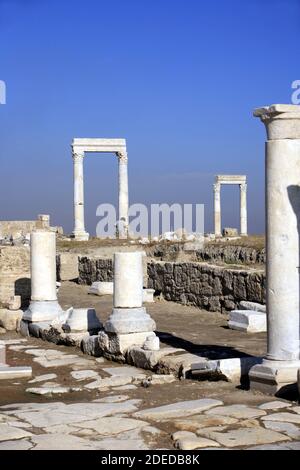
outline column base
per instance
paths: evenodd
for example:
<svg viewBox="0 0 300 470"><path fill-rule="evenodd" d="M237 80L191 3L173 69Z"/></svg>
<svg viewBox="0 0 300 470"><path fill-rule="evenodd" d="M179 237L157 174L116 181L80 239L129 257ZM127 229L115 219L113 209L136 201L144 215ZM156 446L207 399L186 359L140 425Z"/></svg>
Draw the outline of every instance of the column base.
<svg viewBox="0 0 300 470"><path fill-rule="evenodd" d="M114 308L111 314L104 327L106 332L113 333L122 334L126 334L142 332L150 332L155 330L156 326L155 322L147 313L145 307L140 307L138 308Z"/></svg>
<svg viewBox="0 0 300 470"><path fill-rule="evenodd" d="M22 319L23 321L36 322L49 322L60 317L63 313L63 311L59 304L57 300L53 301L31 301L29 307L24 313Z"/></svg>
<svg viewBox="0 0 300 470"><path fill-rule="evenodd" d="M273 361L265 359L262 364L259 364L252 367L249 373L250 387L251 390L256 390L271 395L281 396L286 394L295 390L297 386L297 375L300 368L300 361Z"/></svg>
<svg viewBox="0 0 300 470"><path fill-rule="evenodd" d="M72 236L76 241L88 241L89 239L89 233L84 231L73 231Z"/></svg>
<svg viewBox="0 0 300 470"><path fill-rule="evenodd" d="M107 355L111 357L125 356L129 348L136 346L142 348L149 338L153 339L157 337L152 331L124 334L119 334L100 331L98 336L99 346L104 355Z"/></svg>
<svg viewBox="0 0 300 470"><path fill-rule="evenodd" d="M93 334L97 334L102 327L102 325L97 316L95 309L91 308L71 308L66 320L62 326L63 331L67 333L79 333L90 332Z"/></svg>

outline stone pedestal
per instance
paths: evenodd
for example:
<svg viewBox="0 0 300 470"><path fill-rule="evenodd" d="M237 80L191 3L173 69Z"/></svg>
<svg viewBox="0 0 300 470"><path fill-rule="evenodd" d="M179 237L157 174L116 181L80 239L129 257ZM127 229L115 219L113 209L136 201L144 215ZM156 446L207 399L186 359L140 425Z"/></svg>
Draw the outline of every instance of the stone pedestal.
<svg viewBox="0 0 300 470"><path fill-rule="evenodd" d="M56 284L56 233L44 230L36 230L31 233L31 299L29 307L24 313L23 318L24 321L38 322L51 321L62 314L62 310L57 301Z"/></svg>
<svg viewBox="0 0 300 470"><path fill-rule="evenodd" d="M97 282L93 282L92 284L89 288L88 293L98 295L100 296L105 295L113 295L113 282L95 281Z"/></svg>
<svg viewBox="0 0 300 470"><path fill-rule="evenodd" d="M300 216L300 107L295 105L275 105L268 107L255 110L255 116L259 117L266 126L268 138L266 145L266 235L267 262L266 267L267 283L266 300L267 306L268 340L267 355L262 364L252 368L249 375L251 388L272 394L282 394L290 387L295 385L297 381L297 371L300 367L299 342L300 338L299 291L299 238Z"/></svg>
<svg viewBox="0 0 300 470"><path fill-rule="evenodd" d="M229 313L229 317L228 326L231 329L245 332L249 333L253 333L266 332L267 330L266 318L266 314L262 312L255 311L249 310L234 310Z"/></svg>
<svg viewBox="0 0 300 470"><path fill-rule="evenodd" d="M114 308L109 318L105 324L105 333L108 339L102 338L103 345L107 341L106 349L109 349L109 343L114 344L114 350L116 344L126 344L126 348L135 345L139 345L147 340L148 335L153 335L153 331L156 327L155 323L147 313L145 308L142 306L143 298L143 277L142 254L139 252L123 252L114 254ZM120 352L124 352L123 346ZM114 336L122 337L117 339Z"/></svg>
<svg viewBox="0 0 300 470"><path fill-rule="evenodd" d="M103 327L97 316L95 309L91 308L71 308L68 316L65 322L62 326L62 328L64 331L69 333L88 332L95 334Z"/></svg>

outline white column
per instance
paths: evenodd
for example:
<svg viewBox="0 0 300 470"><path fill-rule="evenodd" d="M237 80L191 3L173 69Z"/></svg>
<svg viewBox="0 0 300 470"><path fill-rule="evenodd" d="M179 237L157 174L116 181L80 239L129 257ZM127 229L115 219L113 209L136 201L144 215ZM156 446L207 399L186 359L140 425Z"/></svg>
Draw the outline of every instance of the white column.
<svg viewBox="0 0 300 470"><path fill-rule="evenodd" d="M53 232L44 231L40 230L41 231L35 231L31 233L31 300L36 301L48 301L57 300L56 287L56 234Z"/></svg>
<svg viewBox="0 0 300 470"><path fill-rule="evenodd" d="M142 332L152 332L155 328L155 323L147 313L145 308L142 307L143 297L143 277L142 252L121 252L114 254L114 307L111 315L105 325L105 331L111 333L124 334Z"/></svg>
<svg viewBox="0 0 300 470"><path fill-rule="evenodd" d="M84 154L73 153L74 179L74 228L73 235L76 240L88 240L89 234L85 231L84 214L84 185L83 162Z"/></svg>
<svg viewBox="0 0 300 470"><path fill-rule="evenodd" d="M116 253L114 260L114 307L119 308L138 308L142 307L143 293L143 277L142 254L141 252L126 252L124 253Z"/></svg>
<svg viewBox="0 0 300 470"><path fill-rule="evenodd" d="M31 301L28 309L23 316L23 320L34 321L32 322L50 321L59 316L62 312L57 300L56 285L56 233L45 230L36 230L31 233L30 241L31 247Z"/></svg>
<svg viewBox="0 0 300 470"><path fill-rule="evenodd" d="M266 249L267 261L266 271L267 279L267 289L266 293L268 330L267 355L262 364L252 368L250 372L251 388L271 393L282 393L297 382L297 371L300 367L300 358L299 347L300 343L299 288L299 240L300 218L300 110L299 106L287 105L276 105L270 107L257 110L254 116L259 116L267 128L268 140L266 144Z"/></svg>
<svg viewBox="0 0 300 470"><path fill-rule="evenodd" d="M214 222L215 236L220 238L221 234L221 210L220 195L220 191L221 187L220 183L215 183L214 186Z"/></svg>
<svg viewBox="0 0 300 470"><path fill-rule="evenodd" d="M247 236L247 185L246 183L244 184L240 184L240 235L243 236Z"/></svg>
<svg viewBox="0 0 300 470"><path fill-rule="evenodd" d="M126 152L118 152L117 155L118 159L119 183L119 209L118 220L119 218L118 226L119 238L127 238L128 234L128 207L129 203L128 188L128 158Z"/></svg>

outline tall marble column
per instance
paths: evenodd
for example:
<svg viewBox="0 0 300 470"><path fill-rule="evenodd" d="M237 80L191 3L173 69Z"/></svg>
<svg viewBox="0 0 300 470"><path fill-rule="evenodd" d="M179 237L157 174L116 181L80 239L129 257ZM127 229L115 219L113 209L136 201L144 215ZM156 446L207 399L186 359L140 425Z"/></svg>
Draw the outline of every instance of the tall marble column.
<svg viewBox="0 0 300 470"><path fill-rule="evenodd" d="M74 226L73 237L77 240L84 241L89 239L89 234L85 231L84 214L84 182L83 165L84 153L73 153L74 179Z"/></svg>
<svg viewBox="0 0 300 470"><path fill-rule="evenodd" d="M117 155L118 159L119 177L119 203L118 226L118 234L119 238L127 238L128 234L128 208L129 204L128 187L128 158L126 152L118 152Z"/></svg>
<svg viewBox="0 0 300 470"><path fill-rule="evenodd" d="M299 260L300 200L300 107L295 105L273 105L273 106L257 109L254 114L262 120L266 127L268 139L266 143L266 249L267 262L266 266L267 284L266 296L267 306L268 338L267 343L267 355L262 364L254 366L250 372L250 384L252 389L256 389L273 394L282 394L297 382L297 371L300 367L300 354L299 350L300 338L299 291L300 285Z"/></svg>
<svg viewBox="0 0 300 470"><path fill-rule="evenodd" d="M243 236L247 236L247 184L245 183L240 185L240 235Z"/></svg>
<svg viewBox="0 0 300 470"><path fill-rule="evenodd" d="M52 321L53 319L57 318L63 313L61 308L58 303L56 288L56 233L41 229L31 232L30 239L31 253L30 251L31 271L31 299L29 307L25 312L22 319L27 321L36 322Z"/></svg>
<svg viewBox="0 0 300 470"><path fill-rule="evenodd" d="M215 236L220 238L221 234L221 210L220 195L220 191L221 187L220 183L215 183L214 186L214 220Z"/></svg>

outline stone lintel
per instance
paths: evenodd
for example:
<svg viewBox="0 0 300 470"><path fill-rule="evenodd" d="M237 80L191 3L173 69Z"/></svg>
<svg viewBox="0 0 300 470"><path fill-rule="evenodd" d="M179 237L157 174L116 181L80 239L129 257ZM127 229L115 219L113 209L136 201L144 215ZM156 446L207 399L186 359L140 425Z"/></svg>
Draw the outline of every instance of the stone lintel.
<svg viewBox="0 0 300 470"><path fill-rule="evenodd" d="M88 138L74 138L72 142L73 153L81 154L85 152L115 152L113 153L122 152L126 152L126 140L124 139Z"/></svg>
<svg viewBox="0 0 300 470"><path fill-rule="evenodd" d="M216 183L219 184L245 184L246 182L246 175L216 175L215 180Z"/></svg>

